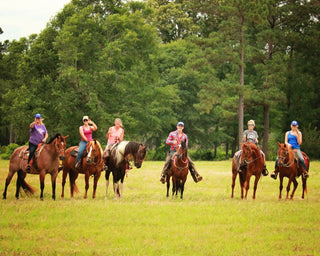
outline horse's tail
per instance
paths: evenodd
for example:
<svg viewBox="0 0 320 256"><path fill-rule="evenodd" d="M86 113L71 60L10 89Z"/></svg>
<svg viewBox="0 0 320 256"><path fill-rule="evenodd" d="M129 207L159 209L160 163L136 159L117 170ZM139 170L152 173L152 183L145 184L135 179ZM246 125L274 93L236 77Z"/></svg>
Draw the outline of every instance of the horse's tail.
<svg viewBox="0 0 320 256"><path fill-rule="evenodd" d="M24 191L28 196L35 193L35 189L30 185L23 179L21 182L21 187L22 187Z"/></svg>

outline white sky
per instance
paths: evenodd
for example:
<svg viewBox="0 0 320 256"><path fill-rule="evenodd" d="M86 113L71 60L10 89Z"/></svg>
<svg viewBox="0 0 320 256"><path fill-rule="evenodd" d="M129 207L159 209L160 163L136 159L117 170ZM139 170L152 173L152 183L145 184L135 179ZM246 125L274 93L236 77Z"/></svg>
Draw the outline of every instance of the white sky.
<svg viewBox="0 0 320 256"><path fill-rule="evenodd" d="M59 12L63 9L64 5L72 1L70 0L0 0L0 26L4 32L0 36L0 41L3 42L6 40L12 41L14 39L18 40L22 37L29 37L30 35L35 33L38 34L45 28L47 23Z"/></svg>

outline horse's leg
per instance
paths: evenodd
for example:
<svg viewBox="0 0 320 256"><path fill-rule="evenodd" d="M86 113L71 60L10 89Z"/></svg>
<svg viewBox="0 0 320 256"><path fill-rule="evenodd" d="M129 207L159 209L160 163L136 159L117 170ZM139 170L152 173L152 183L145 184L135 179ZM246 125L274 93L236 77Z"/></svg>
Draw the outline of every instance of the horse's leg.
<svg viewBox="0 0 320 256"><path fill-rule="evenodd" d="M293 181L294 186L293 190L290 196L290 199L293 199L294 194L296 189L297 189L298 183L296 179L297 178L293 178L292 183Z"/></svg>
<svg viewBox="0 0 320 256"><path fill-rule="evenodd" d="M15 172L13 172L9 171L8 175L5 182L5 188L3 194L3 199L6 199L7 193L7 189L10 183Z"/></svg>
<svg viewBox="0 0 320 256"><path fill-rule="evenodd" d="M247 176L246 180L244 184L245 190L245 197L243 198L247 199L247 196L250 185L250 180L251 176Z"/></svg>
<svg viewBox="0 0 320 256"><path fill-rule="evenodd" d="M232 187L231 198L235 197L234 196L234 192L235 182L237 174L237 171L232 170L232 182L231 189Z"/></svg>
<svg viewBox="0 0 320 256"><path fill-rule="evenodd" d="M52 199L55 200L56 198L56 192L55 194L56 190L56 179L58 175L58 171L55 173L51 174L52 191Z"/></svg>
<svg viewBox="0 0 320 256"><path fill-rule="evenodd" d="M75 182L77 178L79 173L75 171L71 170L69 172L70 188L70 195L72 199L74 196L75 186L76 188Z"/></svg>
<svg viewBox="0 0 320 256"><path fill-rule="evenodd" d="M97 197L96 196L97 183L101 175L101 171L97 171L95 175L94 176L93 194L93 198Z"/></svg>
<svg viewBox="0 0 320 256"><path fill-rule="evenodd" d="M64 188L66 183L66 179L68 174L67 169L66 171L64 167L63 171L62 182L62 189L61 198L64 198Z"/></svg>
<svg viewBox="0 0 320 256"><path fill-rule="evenodd" d="M165 196L169 197L170 181L170 178L171 177L167 178L167 195Z"/></svg>
<svg viewBox="0 0 320 256"><path fill-rule="evenodd" d="M176 190L176 181L173 177L172 180L172 196L173 198Z"/></svg>
<svg viewBox="0 0 320 256"><path fill-rule="evenodd" d="M279 189L279 201L282 197L282 195L281 195L283 187L283 177L280 173L279 178L280 182Z"/></svg>
<svg viewBox="0 0 320 256"><path fill-rule="evenodd" d="M22 182L25 177L26 177L26 173L25 173L20 169L17 174L16 189L16 193L15 195L16 199L20 199L19 198L20 187L22 186Z"/></svg>
<svg viewBox="0 0 320 256"><path fill-rule="evenodd" d="M89 187L89 176L90 178L88 170L85 174L85 192L84 199L87 199L87 194Z"/></svg>
<svg viewBox="0 0 320 256"><path fill-rule="evenodd" d="M182 182L181 183L181 197L179 198L183 199L184 185L186 183Z"/></svg>
<svg viewBox="0 0 320 256"><path fill-rule="evenodd" d="M303 178L302 176L302 187L303 185L302 194L302 199L304 199L304 193L308 194L307 193L307 182L306 178Z"/></svg>
<svg viewBox="0 0 320 256"><path fill-rule="evenodd" d="M108 194L109 180L110 174L110 170L108 170L110 169L106 170L105 176L106 180L106 192L105 197L106 199Z"/></svg>
<svg viewBox="0 0 320 256"><path fill-rule="evenodd" d="M256 195L256 193L258 182L260 178L260 175L256 175L258 176L255 176L255 179L253 193L253 199L255 199Z"/></svg>
<svg viewBox="0 0 320 256"><path fill-rule="evenodd" d="M45 185L45 174L46 174L44 170L41 170L39 174L40 182L40 188L41 190L40 199L43 200L43 193Z"/></svg>
<svg viewBox="0 0 320 256"><path fill-rule="evenodd" d="M288 185L287 185L286 189L287 193L286 198L287 200L289 197L289 193L292 179L292 177L289 177Z"/></svg>

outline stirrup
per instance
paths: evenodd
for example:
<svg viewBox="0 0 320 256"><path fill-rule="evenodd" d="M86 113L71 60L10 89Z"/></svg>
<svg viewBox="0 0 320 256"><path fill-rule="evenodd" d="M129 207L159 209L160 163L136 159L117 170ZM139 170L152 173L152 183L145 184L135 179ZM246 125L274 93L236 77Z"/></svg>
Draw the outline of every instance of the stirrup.
<svg viewBox="0 0 320 256"><path fill-rule="evenodd" d="M265 176L267 176L269 174L268 170L264 168L262 171L262 175Z"/></svg>

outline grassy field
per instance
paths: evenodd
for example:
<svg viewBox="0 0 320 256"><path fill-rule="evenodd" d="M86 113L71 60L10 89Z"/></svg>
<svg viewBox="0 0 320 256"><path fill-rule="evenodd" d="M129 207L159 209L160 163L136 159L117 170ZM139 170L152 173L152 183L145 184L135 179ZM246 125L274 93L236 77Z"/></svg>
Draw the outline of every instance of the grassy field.
<svg viewBox="0 0 320 256"><path fill-rule="evenodd" d="M89 199L83 199L84 191L84 178L81 174L77 181L80 193L71 201L68 182L66 185L66 198L61 200L61 172L57 181L57 201L51 200L51 177L46 175L46 183L44 201L39 200L40 193L39 176L29 174L26 179L38 191L30 198L23 194L19 200L14 199L16 175L9 186L7 200L0 200L0 255L320 255L320 174L318 161L311 162L310 177L308 181L308 195L301 201L301 179L293 200L278 200L278 193L279 180L275 181L268 176L261 179L258 185L256 201L252 199L252 189L250 189L248 200L241 200L238 179L236 185L235 198L231 200L231 160L219 162L194 162L205 179L197 184L188 176L183 200L166 196L166 187L158 181L163 162L144 162L142 169L132 169L125 181L123 198L119 201L115 199L109 186L109 196L105 200L105 183L104 174L98 182L97 199L92 199L92 179L90 179ZM2 195L8 170L8 161L0 161L0 190ZM272 171L273 162L267 162L267 168Z"/></svg>

